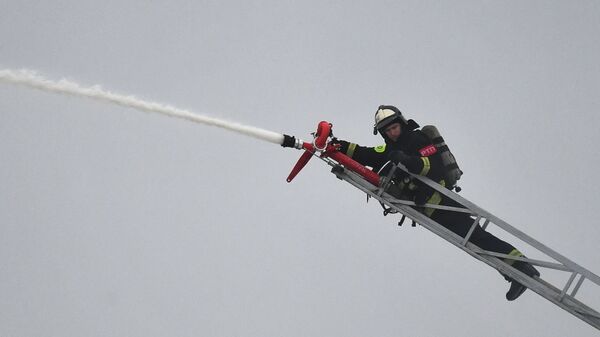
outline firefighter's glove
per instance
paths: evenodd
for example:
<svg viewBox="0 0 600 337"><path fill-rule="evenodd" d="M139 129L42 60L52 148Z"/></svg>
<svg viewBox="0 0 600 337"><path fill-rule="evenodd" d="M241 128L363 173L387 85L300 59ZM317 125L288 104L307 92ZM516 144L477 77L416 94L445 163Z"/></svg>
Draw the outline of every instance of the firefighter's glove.
<svg viewBox="0 0 600 337"><path fill-rule="evenodd" d="M346 153L350 143L346 141L342 140L340 140L334 137L331 141L330 144L336 148L339 151L343 153Z"/></svg>
<svg viewBox="0 0 600 337"><path fill-rule="evenodd" d="M397 150L395 151L390 152L389 156L389 160L396 164L400 163L406 166L410 161L412 157L406 154L402 151Z"/></svg>

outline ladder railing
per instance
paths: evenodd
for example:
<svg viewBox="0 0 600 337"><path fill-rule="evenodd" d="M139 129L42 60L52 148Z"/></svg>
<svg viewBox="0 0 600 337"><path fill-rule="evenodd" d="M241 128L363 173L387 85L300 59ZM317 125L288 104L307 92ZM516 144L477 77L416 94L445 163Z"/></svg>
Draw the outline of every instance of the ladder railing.
<svg viewBox="0 0 600 337"><path fill-rule="evenodd" d="M600 277L592 272L572 261L504 221L459 195L425 177L409 173L403 165L398 165L396 169L402 169L411 176L465 207L455 207L432 205L418 205L422 207L427 207L469 213L475 218L472 226L466 236L462 237L452 232L416 209L416 204L411 201L398 199L387 193L386 187L376 187L357 174L340 166L337 162L329 158L320 158L333 167L332 172L339 178L351 184L395 211L400 213L446 240L472 256L498 270L572 314L600 330L600 313L575 298L583 283L587 281L597 286L595 290L600 292ZM555 262L546 261L508 255L484 250L469 242L470 237L478 223L484 230L492 224L528 244L542 254L555 260ZM539 277L531 277L514 268L502 260L509 259L527 262L537 266L570 273L568 280L565 285L561 286L554 285ZM384 177L388 182L395 169L392 169L388 177Z"/></svg>

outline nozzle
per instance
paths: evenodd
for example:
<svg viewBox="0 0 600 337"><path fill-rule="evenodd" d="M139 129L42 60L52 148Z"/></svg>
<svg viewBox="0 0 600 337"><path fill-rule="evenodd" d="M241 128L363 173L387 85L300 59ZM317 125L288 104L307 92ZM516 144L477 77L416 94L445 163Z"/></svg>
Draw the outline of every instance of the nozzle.
<svg viewBox="0 0 600 337"><path fill-rule="evenodd" d="M284 139L281 145L283 147L287 147L299 149L303 149L303 141L299 139L297 139L293 136L291 136L284 134Z"/></svg>
<svg viewBox="0 0 600 337"><path fill-rule="evenodd" d="M284 134L284 139L281 145L283 147L295 147L295 137Z"/></svg>

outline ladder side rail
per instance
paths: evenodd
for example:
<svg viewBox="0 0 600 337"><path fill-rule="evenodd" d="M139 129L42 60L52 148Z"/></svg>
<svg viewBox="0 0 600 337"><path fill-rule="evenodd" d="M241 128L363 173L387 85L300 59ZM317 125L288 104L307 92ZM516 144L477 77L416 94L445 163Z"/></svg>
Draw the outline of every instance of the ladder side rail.
<svg viewBox="0 0 600 337"><path fill-rule="evenodd" d="M344 180L380 201L395 209L452 244L464 251L475 258L487 264L523 284L548 300L589 324L600 330L600 314L593 309L567 294L560 301L561 290L543 280L538 278L534 279L526 275L510 266L503 261L490 254L470 242L465 247L460 243L463 238L452 232L418 211L409 206L403 205L397 206L389 203L387 197L394 198L386 193L381 196L376 195L377 189L356 174L350 171L344 170L343 172L334 172L340 179Z"/></svg>
<svg viewBox="0 0 600 337"><path fill-rule="evenodd" d="M396 198L386 193L377 196L377 189L361 177L349 170L344 170L339 172L334 172L339 178L349 183L408 217L475 258L489 265L521 283L558 306L589 324L600 330L600 314L593 309L572 297L568 294L563 295L562 301L560 298L561 291L556 287L539 278L534 279L526 275L510 266L503 261L468 241L466 246L462 245L463 238L452 232L413 208L407 205L394 205L388 200ZM566 271L572 271L565 267Z"/></svg>
<svg viewBox="0 0 600 337"><path fill-rule="evenodd" d="M470 209L474 214L482 215L500 228L529 244L544 253L567 266L573 270L583 275L595 284L600 286L600 276L581 266L559 253L548 247L542 243L499 218L470 201L442 186L426 177L413 174L407 171L406 168L399 165L399 167L407 172L411 175L447 197Z"/></svg>

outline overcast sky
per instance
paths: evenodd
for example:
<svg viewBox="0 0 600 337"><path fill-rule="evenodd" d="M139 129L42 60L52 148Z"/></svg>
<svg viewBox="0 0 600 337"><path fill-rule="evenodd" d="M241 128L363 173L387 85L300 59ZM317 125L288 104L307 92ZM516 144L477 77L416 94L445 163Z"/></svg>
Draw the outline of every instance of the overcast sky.
<svg viewBox="0 0 600 337"><path fill-rule="evenodd" d="M594 336L599 332L531 291L512 303L503 298L509 285L497 272L422 228L396 227L397 218L382 216L378 203L365 204L365 194L336 179L322 162L312 161L290 185L284 180L301 153L219 129L80 98L50 94L0 83L0 337L126 336ZM308 139L320 119L332 122L336 136L365 145L380 145L383 139L372 135L373 114L379 104L395 104L410 118L439 127L463 169L462 195L595 273L600 273L598 250L600 227L597 219L600 105L600 1L587 1L314 1L108 1L2 1L0 15L0 69L32 68L51 79L69 78L85 85L101 84L106 89ZM583 287L580 299L599 310L600 290ZM514 240L508 240L529 255L531 250Z"/></svg>

